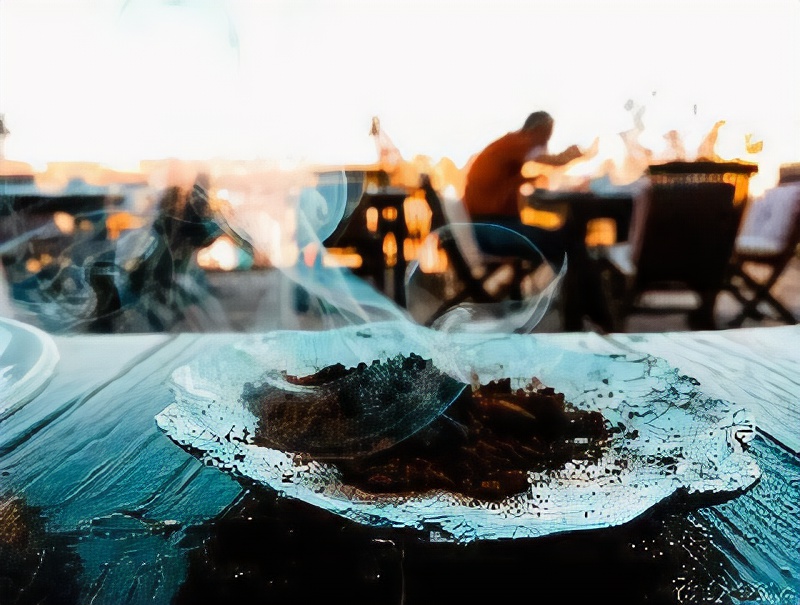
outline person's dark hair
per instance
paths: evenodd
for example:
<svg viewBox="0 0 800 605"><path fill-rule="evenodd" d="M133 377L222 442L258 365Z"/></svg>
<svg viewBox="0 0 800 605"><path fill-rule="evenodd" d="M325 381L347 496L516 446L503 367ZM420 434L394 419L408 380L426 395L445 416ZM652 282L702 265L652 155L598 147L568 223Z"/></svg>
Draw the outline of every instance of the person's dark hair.
<svg viewBox="0 0 800 605"><path fill-rule="evenodd" d="M538 112L531 113L525 121L523 126L523 130L528 130L543 126L547 124L552 124L554 120L551 115L544 111L536 111Z"/></svg>

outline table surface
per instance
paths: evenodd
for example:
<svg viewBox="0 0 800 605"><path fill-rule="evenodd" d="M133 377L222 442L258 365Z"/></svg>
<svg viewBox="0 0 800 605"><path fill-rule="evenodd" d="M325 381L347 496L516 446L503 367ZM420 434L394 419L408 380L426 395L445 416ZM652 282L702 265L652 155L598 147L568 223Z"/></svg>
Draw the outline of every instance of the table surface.
<svg viewBox="0 0 800 605"><path fill-rule="evenodd" d="M160 433L153 418L173 401L167 382L172 372L212 345L235 342L242 334L55 336L60 358L52 379L36 397L0 421L0 602L153 603L231 602L257 599L264 602L469 602L534 594L564 602L591 597L602 602L676 602L691 601L797 603L800 593L800 358L800 326L707 332L601 336L581 333L536 335L547 342L594 352L638 351L658 356L699 381L705 394L749 407L759 428L750 448L763 473L759 482L747 492L725 501L665 504L622 527L523 540L463 545L438 544L416 533L368 528L285 499L261 487L240 483L217 468L204 466Z"/></svg>

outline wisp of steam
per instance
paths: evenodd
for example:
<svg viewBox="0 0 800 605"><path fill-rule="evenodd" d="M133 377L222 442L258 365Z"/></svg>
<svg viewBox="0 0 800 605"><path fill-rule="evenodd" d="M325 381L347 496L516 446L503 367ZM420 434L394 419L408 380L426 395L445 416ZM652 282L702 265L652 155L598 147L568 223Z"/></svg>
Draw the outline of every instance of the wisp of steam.
<svg viewBox="0 0 800 605"><path fill-rule="evenodd" d="M555 270L532 243L514 231L494 225L465 223L448 224L430 233L420 248L445 261L443 267L432 267L421 259L411 261L405 277L407 308L402 308L372 285L337 264L326 248L326 241L352 217L365 187L342 170L319 175L317 182L285 191L294 211L269 220L273 228L256 230L232 220L233 228L256 249L286 250L297 247L296 263L274 263L310 301L307 308L317 314L322 329L312 333L283 332L273 336L269 345L279 352L257 384L247 385L245 396L255 413L271 417L263 425L268 441L280 449L310 451L318 455L364 454L389 447L422 429L442 414L473 378L468 352L455 345L454 335L468 332L485 334L487 338L532 331L554 297L566 269L566 260ZM357 352L351 362L339 361L336 370L312 363L299 372L297 358L320 359L319 349ZM321 413L319 405L324 400L340 401L350 409L339 417L310 426L300 417ZM287 400L304 411L286 416ZM265 233L282 238L280 243L258 240ZM372 338L369 327L380 325L381 338ZM343 330L362 325L363 331Z"/></svg>

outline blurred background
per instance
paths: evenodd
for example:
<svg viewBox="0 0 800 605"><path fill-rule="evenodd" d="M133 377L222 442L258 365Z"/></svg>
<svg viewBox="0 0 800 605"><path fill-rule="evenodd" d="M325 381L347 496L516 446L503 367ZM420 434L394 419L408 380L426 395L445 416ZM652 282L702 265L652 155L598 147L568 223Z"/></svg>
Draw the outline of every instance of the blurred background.
<svg viewBox="0 0 800 605"><path fill-rule="evenodd" d="M674 161L734 162L758 167L747 178L746 202L760 200L769 191L794 179L794 164L800 161L800 89L797 84L800 4L793 0L729 2L644 0L597 3L574 0L530 3L488 0L423 2L195 0L4 0L0 6L0 178L0 244L4 265L4 314L27 318L50 330L250 329L313 325L297 275L286 268L314 265L321 249L331 252L317 263L352 269L388 299L404 307L404 280L423 260L425 237L448 221L435 208L461 196L469 160L496 137L518 128L529 112L544 108L556 118L551 147L597 145L594 157L550 178L551 191L631 192L652 164ZM318 251L297 240L307 216L298 207L314 189L325 229L312 228ZM626 225L597 222L587 232L591 245L610 245L627 240ZM774 288L786 305L797 305L796 262L791 259ZM742 302L721 291L716 328L735 320ZM141 307L136 320L95 321L136 304ZM565 329L558 305L538 330ZM547 223L548 216L532 208L527 219ZM752 312L743 325L761 325L765 319ZM178 288L178 301L157 293ZM370 254L382 257L379 269L369 265ZM642 321L638 330L665 328ZM403 229L388 228L402 219Z"/></svg>

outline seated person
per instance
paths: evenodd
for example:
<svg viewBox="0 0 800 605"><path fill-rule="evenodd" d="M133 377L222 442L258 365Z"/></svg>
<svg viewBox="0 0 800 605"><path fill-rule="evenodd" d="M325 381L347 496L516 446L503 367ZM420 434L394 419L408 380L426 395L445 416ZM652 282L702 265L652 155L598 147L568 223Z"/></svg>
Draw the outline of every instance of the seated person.
<svg viewBox="0 0 800 605"><path fill-rule="evenodd" d="M575 144L562 152L554 155L548 153L547 146L553 130L554 119L545 111L538 111L529 115L521 129L510 132L493 142L477 155L468 170L463 201L473 221L500 224L519 232L533 242L551 263L560 266L566 249L566 234L561 230L555 232L523 224L520 219L519 196L520 187L528 180L522 175L522 168L525 163L532 160L549 166L562 166L583 157L584 153Z"/></svg>
<svg viewBox="0 0 800 605"><path fill-rule="evenodd" d="M493 142L476 157L468 170L463 202L473 222L500 225L521 234L531 242L554 267L559 268L567 256L570 269L566 278L565 291L581 294L567 296L564 304L565 330L582 330L582 315L587 312L599 326L609 325L608 312L600 304L599 285L589 268L588 255L584 244L573 232L570 220L556 231L525 224L521 221L519 201L520 187L528 181L522 173L522 167L528 161L553 166L563 166L575 160L590 157L574 145L555 155L548 154L547 146L553 130L554 120L548 113L539 110L529 116L520 130L510 132ZM492 240L503 237L501 231L491 232L479 243L484 250L501 249L505 242Z"/></svg>

